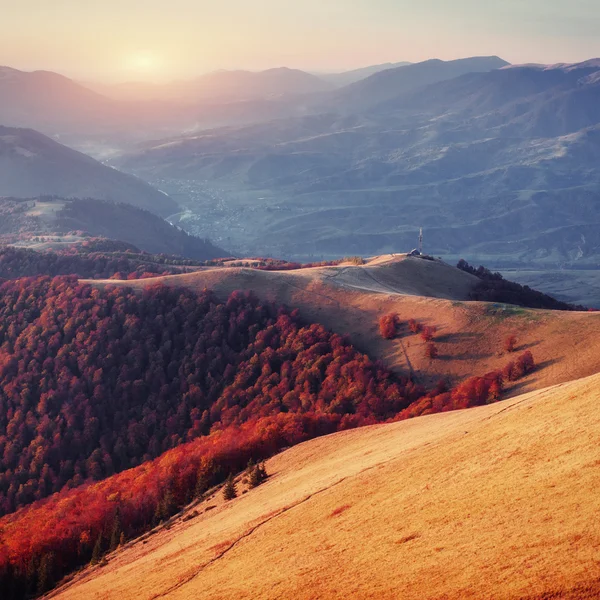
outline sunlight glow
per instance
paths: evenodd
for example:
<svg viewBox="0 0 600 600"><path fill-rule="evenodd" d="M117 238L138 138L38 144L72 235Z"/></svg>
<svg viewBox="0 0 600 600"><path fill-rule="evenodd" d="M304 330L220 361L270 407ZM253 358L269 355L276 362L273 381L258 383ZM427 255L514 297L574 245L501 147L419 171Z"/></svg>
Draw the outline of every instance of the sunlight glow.
<svg viewBox="0 0 600 600"><path fill-rule="evenodd" d="M161 60L151 53L147 52L139 52L127 57L124 64L126 70L133 73L141 75L149 75L156 74L160 69L162 65Z"/></svg>

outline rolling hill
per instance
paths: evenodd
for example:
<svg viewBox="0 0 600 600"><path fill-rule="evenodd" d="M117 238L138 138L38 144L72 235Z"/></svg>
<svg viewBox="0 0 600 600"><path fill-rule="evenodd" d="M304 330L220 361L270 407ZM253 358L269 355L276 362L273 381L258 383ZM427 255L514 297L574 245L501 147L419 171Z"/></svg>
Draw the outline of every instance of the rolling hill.
<svg viewBox="0 0 600 600"><path fill-rule="evenodd" d="M155 277L141 294L135 287L78 282L75 277L40 277L3 281L1 291L3 351L0 368L1 390L7 417L0 424L4 448L0 482L0 582L5 598L18 600L31 593L48 591L62 577L90 561L96 563L107 550L173 516L180 508L247 465L249 459L267 458L280 449L326 433L435 411L452 410L499 400L505 388L530 375L536 364L529 350L512 359L506 356L502 370L471 377L454 387L439 383L426 389L408 370L396 375L354 348L349 339L303 319L297 311L259 300L256 295L234 292L223 301L205 288L202 292L161 286ZM36 442L21 434L27 428Z"/></svg>
<svg viewBox="0 0 600 600"><path fill-rule="evenodd" d="M551 598L577 600L597 598L600 591L600 570L596 557L600 536L596 522L600 423L596 408L599 375L522 396L494 405L345 432L304 443L267 461L268 482L227 503L215 493L140 540L129 543L110 556L108 563L87 569L49 597L69 600L100 597L105 599L198 598L225 600L229 598L372 598L545 600Z"/></svg>
<svg viewBox="0 0 600 600"><path fill-rule="evenodd" d="M244 542L248 519L261 528L278 512L287 513L314 496L326 496L312 449L310 466L302 458L303 443L292 457L302 482L268 506L261 501L259 514L247 506L234 519L242 533L227 525L215 536L204 512L215 511L218 530L239 501L221 507L214 493L230 474L241 473L250 459L261 460L314 437L367 425L408 419L391 442L361 441L359 453L370 457L365 464L343 442L360 433L347 432L333 441L336 488L366 467L369 473L379 473L381 456L404 467L410 482L409 456L423 448L425 462L441 467L429 476L417 465L425 481L435 482L448 467L429 451L437 448L453 465L461 464L452 441L473 430L473 440L463 456L485 455L489 421L508 413L513 401L488 407L507 395L520 407L526 401L521 394L599 372L600 317L592 312L557 312L466 301L481 279L430 257L381 256L362 264L354 259L340 265L277 271L233 267L208 267L193 273L128 281L78 281L73 277L10 280L1 285L5 330L0 375L9 419L0 488L4 516L0 521L0 579L9 599L51 589L61 578L87 563L107 567L102 557L138 536L143 556L166 531L179 532L179 520L203 522L211 543L194 538L192 556L170 571L170 549L158 551L164 569L154 568L151 597L177 593L199 576L196 551L201 553L200 569ZM490 456L514 457L520 433L537 434L527 420L521 429L511 421L491 438L500 442ZM119 573L100 594L147 594L137 579ZM95 570L84 571L56 593L96 594ZM477 410L446 415L429 433L419 416L471 407L482 406L483 418ZM475 472L492 477L490 491L506 480L504 470L485 460ZM257 491L286 488L277 478L283 454L269 463L270 480ZM396 339L383 339L380 317L397 314ZM355 491L341 504L323 514L333 520L351 509ZM569 435L565 444L580 440L576 456L597 445L589 437ZM482 512L498 522L506 493ZM386 511L365 512L361 507L357 516L372 514L360 527L370 528L376 513L389 530ZM463 499L450 509L455 516L482 506ZM425 536L427 529L402 533L399 545ZM517 452L513 470L519 473L532 456ZM329 594L329 586L317 576L311 593ZM458 468L458 491L474 472ZM562 519L566 532L578 533L576 523ZM36 440L33 445L19 433L27 426ZM241 497L257 498L240 480ZM522 491L526 498L539 496L539 486ZM362 594L363 588L354 586L339 595ZM408 491L392 470L385 476ZM125 573L144 572L143 566L125 566ZM573 446L553 446L562 458ZM247 592L268 597L274 588ZM327 444L315 452L327 462ZM21 486L11 476L18 462ZM385 489L377 477L371 490ZM572 391L587 398L588 387ZM556 473L556 464L550 460L546 471ZM432 339L439 352L427 352ZM566 582L573 585L588 584L584 579ZM36 402L35 415L25 409ZM573 414L588 414L580 405ZM447 514L435 509L432 519ZM594 427L587 418L580 427ZM438 595L456 590L438 588ZM560 515L567 509L557 500ZM550 404L544 391L542 407Z"/></svg>
<svg viewBox="0 0 600 600"><path fill-rule="evenodd" d="M130 204L164 216L177 212L177 204L165 194L139 179L106 166L86 155L71 149L33 130L4 127L0 126L0 196L23 197L27 198L42 195L55 195L63 197L92 197L98 199Z"/></svg>
<svg viewBox="0 0 600 600"><path fill-rule="evenodd" d="M229 256L228 252L214 245L210 241L190 235L149 211L129 205L94 199L69 199L47 196L35 199L0 198L0 213L3 218L0 228L0 243L17 245L39 250L68 248L86 242L88 236L100 237L127 243L147 252L174 255L203 260Z"/></svg>
<svg viewBox="0 0 600 600"><path fill-rule="evenodd" d="M311 268L292 271L271 271L234 267L229 268L209 267L193 273L129 282L104 282L113 285L143 289L158 282L171 287L180 287L198 292L208 288L224 300L235 290L252 291L261 300L278 302L298 309L302 318L309 322L317 322L340 334L349 336L355 347L400 373L412 372L420 383L433 386L443 377L457 383L474 374L501 369L506 361L502 342L509 334L516 334L519 348L533 350L540 367L534 377L518 384L512 394L552 385L600 372L600 317L597 313L536 310L500 304L467 301L471 292L479 282L476 277L442 262L398 255L378 257L362 266L344 263L337 266ZM441 359L432 361L424 353L425 343L405 326L401 337L390 341L382 338L378 326L379 317L391 313L397 313L402 324L412 319L437 328L436 343ZM94 286L106 285L98 281L89 281Z"/></svg>

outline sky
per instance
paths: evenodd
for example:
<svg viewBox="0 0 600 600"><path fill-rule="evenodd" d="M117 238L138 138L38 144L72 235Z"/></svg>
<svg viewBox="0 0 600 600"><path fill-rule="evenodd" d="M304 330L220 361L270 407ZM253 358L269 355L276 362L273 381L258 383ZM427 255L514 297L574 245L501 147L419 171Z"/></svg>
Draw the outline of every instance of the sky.
<svg viewBox="0 0 600 600"><path fill-rule="evenodd" d="M600 56L600 0L209 0L0 0L0 64L23 70L46 69L84 80L115 81L142 80L160 82L191 77L217 69L239 69L258 70L282 66L314 71L338 71L386 62L419 61L431 58L451 59L479 55L498 55L512 63L541 63L574 62Z"/></svg>

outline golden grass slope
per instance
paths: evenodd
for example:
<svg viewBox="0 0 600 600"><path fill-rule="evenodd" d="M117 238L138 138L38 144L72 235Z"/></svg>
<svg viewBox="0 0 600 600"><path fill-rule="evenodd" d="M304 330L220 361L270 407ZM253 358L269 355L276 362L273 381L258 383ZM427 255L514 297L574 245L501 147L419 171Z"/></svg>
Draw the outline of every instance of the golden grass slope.
<svg viewBox="0 0 600 600"><path fill-rule="evenodd" d="M373 358L380 358L390 367L403 372L416 372L418 380L427 385L435 384L442 377L456 380L502 368L510 359L502 353L504 339L510 334L517 334L519 350L530 349L541 368L511 393L523 392L590 375L600 371L600 313L577 313L521 309L513 307L501 308L485 303L464 301L479 279L441 261L430 261L403 255L374 257L364 266L345 264L335 267L314 268L283 272L262 271L249 268L210 268L194 273L127 282L89 282L95 285L115 284L141 288L158 283L197 290L212 289L222 298L237 290L251 290L262 299L275 301L299 309L302 317L310 322L317 322L336 332L349 335L355 346ZM440 359L432 361L424 356L424 342L405 327L401 338L391 341L381 339L377 319L389 312L398 313L404 324L411 318L438 328L437 343Z"/></svg>
<svg viewBox="0 0 600 600"><path fill-rule="evenodd" d="M220 493L196 507L199 515L185 522L181 517L169 530L163 529L114 553L106 566L88 569L54 595L62 600L146 600L164 598L176 600L337 599L507 599L600 598L600 410L600 374L488 406L345 432L307 442L276 456L266 464L271 477L265 484L225 504Z"/></svg>

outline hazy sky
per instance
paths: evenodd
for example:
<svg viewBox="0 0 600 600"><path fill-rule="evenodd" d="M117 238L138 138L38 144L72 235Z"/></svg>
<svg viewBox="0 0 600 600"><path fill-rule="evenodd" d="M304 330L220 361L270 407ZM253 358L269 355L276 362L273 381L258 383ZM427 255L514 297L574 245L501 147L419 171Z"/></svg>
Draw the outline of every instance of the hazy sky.
<svg viewBox="0 0 600 600"><path fill-rule="evenodd" d="M418 61L434 57L445 59L496 54L512 62L572 62L600 56L600 0L187 0L0 0L0 64L28 70L39 69L55 70L73 77L112 80L144 79L157 81L191 76L219 68L242 68L254 70L280 66L317 70L348 69L386 61Z"/></svg>

